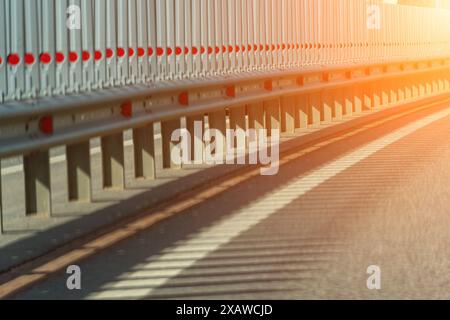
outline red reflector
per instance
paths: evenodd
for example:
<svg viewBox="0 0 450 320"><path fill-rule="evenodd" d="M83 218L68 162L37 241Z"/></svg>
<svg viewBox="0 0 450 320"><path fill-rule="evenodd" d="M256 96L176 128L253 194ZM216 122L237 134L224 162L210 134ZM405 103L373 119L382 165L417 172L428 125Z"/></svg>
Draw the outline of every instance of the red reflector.
<svg viewBox="0 0 450 320"><path fill-rule="evenodd" d="M55 56L56 56L56 61L57 63L61 63L64 62L65 58L64 54L61 52L57 52Z"/></svg>
<svg viewBox="0 0 450 320"><path fill-rule="evenodd" d="M187 92L183 92L179 95L179 99L178 99L180 104L185 106L189 105L189 96Z"/></svg>
<svg viewBox="0 0 450 320"><path fill-rule="evenodd" d="M225 53L227 52L227 47L225 46L222 47L222 52Z"/></svg>
<svg viewBox="0 0 450 320"><path fill-rule="evenodd" d="M98 50L97 49L94 53L94 59L97 61L101 60L103 56L102 52Z"/></svg>
<svg viewBox="0 0 450 320"><path fill-rule="evenodd" d="M121 108L121 112L122 116L126 117L127 118L131 118L133 114L132 113L132 103L130 102L126 102L122 104Z"/></svg>
<svg viewBox="0 0 450 320"><path fill-rule="evenodd" d="M51 116L43 116L39 121L39 127L42 133L49 135L53 134L53 129L54 131L53 124L53 117Z"/></svg>
<svg viewBox="0 0 450 320"><path fill-rule="evenodd" d="M78 58L78 54L75 52L70 52L69 55L69 60L72 64L73 63L77 62Z"/></svg>
<svg viewBox="0 0 450 320"><path fill-rule="evenodd" d="M206 51L207 50L203 47L201 47L201 54L204 54Z"/></svg>
<svg viewBox="0 0 450 320"><path fill-rule="evenodd" d="M188 55L189 53L189 48L187 47L185 47L185 55Z"/></svg>
<svg viewBox="0 0 450 320"><path fill-rule="evenodd" d="M182 54L183 52L181 47L176 47L175 52L176 55L178 56Z"/></svg>
<svg viewBox="0 0 450 320"><path fill-rule="evenodd" d="M215 47L215 53L218 54L221 52L220 47L216 46L218 47Z"/></svg>
<svg viewBox="0 0 450 320"><path fill-rule="evenodd" d="M114 52L111 48L107 48L109 49L106 49L106 57L109 59L113 57L114 53Z"/></svg>
<svg viewBox="0 0 450 320"><path fill-rule="evenodd" d="M52 59L51 55L48 53L42 53L40 56L40 62L43 64L47 64L51 63Z"/></svg>
<svg viewBox="0 0 450 320"><path fill-rule="evenodd" d="M197 47L193 47L192 49L192 53L193 55L197 55L198 53L198 48Z"/></svg>
<svg viewBox="0 0 450 320"><path fill-rule="evenodd" d="M158 56L162 56L164 53L164 52L163 48L159 47L157 49L157 54Z"/></svg>
<svg viewBox="0 0 450 320"><path fill-rule="evenodd" d="M129 57L133 57L135 53L135 52L134 48L129 48L128 51L128 55Z"/></svg>
<svg viewBox="0 0 450 320"><path fill-rule="evenodd" d="M85 63L86 62L90 59L91 56L89 52L87 51L83 51L82 54L82 59Z"/></svg>
<svg viewBox="0 0 450 320"><path fill-rule="evenodd" d="M213 52L213 48L212 47L208 47L208 54L210 54L210 56Z"/></svg>
<svg viewBox="0 0 450 320"><path fill-rule="evenodd" d="M121 58L125 56L125 51L124 49L119 47L118 49L117 47L117 55L120 59Z"/></svg>
<svg viewBox="0 0 450 320"><path fill-rule="evenodd" d="M168 47L167 50L167 54L168 56L172 55L173 51L172 48Z"/></svg>
<svg viewBox="0 0 450 320"><path fill-rule="evenodd" d="M140 47L138 49L138 57L143 57L145 55L145 51L144 48Z"/></svg>
<svg viewBox="0 0 450 320"><path fill-rule="evenodd" d="M33 54L32 53L28 53L26 54L25 55L25 59L24 57L25 62L27 65L31 65L35 63L35 58Z"/></svg>
<svg viewBox="0 0 450 320"><path fill-rule="evenodd" d="M228 50L230 53L233 52L233 47L231 46L229 46Z"/></svg>
<svg viewBox="0 0 450 320"><path fill-rule="evenodd" d="M16 65L20 64L20 56L18 54L14 53L13 53L9 55L7 61L8 59L8 63L13 66L18 66Z"/></svg>
<svg viewBox="0 0 450 320"><path fill-rule="evenodd" d="M238 46L236 46L235 49L236 52L240 52L240 47Z"/></svg>
<svg viewBox="0 0 450 320"><path fill-rule="evenodd" d="M229 97L234 98L236 96L235 87L233 86L228 86L226 89L226 95Z"/></svg>
<svg viewBox="0 0 450 320"><path fill-rule="evenodd" d="M3 62L3 60L1 56L0 59L0 66Z"/></svg>
<svg viewBox="0 0 450 320"><path fill-rule="evenodd" d="M148 50L148 56L151 56L155 53L154 52L153 48L149 47Z"/></svg>
<svg viewBox="0 0 450 320"><path fill-rule="evenodd" d="M253 49L252 45L248 45L248 49L246 50L251 51L252 51L252 47Z"/></svg>
<svg viewBox="0 0 450 320"><path fill-rule="evenodd" d="M257 51L258 49L258 45L255 44L254 47L254 51Z"/></svg>

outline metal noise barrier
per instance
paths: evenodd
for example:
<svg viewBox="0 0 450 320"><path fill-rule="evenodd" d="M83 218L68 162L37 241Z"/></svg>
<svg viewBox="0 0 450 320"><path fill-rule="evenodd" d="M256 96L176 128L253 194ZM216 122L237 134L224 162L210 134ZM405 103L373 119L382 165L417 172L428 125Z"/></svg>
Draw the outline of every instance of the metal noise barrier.
<svg viewBox="0 0 450 320"><path fill-rule="evenodd" d="M0 0L0 102L85 92L98 89L167 80L217 76L262 70L282 70L314 65L327 65L353 63L368 63L404 59L422 59L446 55L450 50L450 11L434 9L384 4L373 0L118 0Z"/></svg>

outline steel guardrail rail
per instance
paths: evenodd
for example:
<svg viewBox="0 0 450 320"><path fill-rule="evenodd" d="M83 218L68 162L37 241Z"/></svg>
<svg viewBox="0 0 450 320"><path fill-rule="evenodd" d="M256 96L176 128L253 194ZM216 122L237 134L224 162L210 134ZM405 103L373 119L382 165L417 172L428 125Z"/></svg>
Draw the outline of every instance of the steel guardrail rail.
<svg viewBox="0 0 450 320"><path fill-rule="evenodd" d="M83 95L39 99L35 101L13 102L0 105L0 158L24 155L37 151L131 129L150 123L173 119L251 103L280 97L360 84L367 82L398 77L409 76L426 71L431 72L449 68L450 58L440 58L440 59L347 66L337 66L329 68L314 68L303 70L289 70L221 79L210 79L199 81L183 81L150 86L140 85L124 88L107 89ZM221 98L200 100L193 103L180 104L179 95L186 94L200 89L205 91L218 89L225 90L231 86L235 89L252 83L260 84L262 91L233 98L224 94ZM176 102L142 108L135 114L128 117L121 116L119 111L109 117L94 118L97 109L120 109L120 105L141 101L151 101L153 96L166 96ZM269 90L262 88L267 81L274 82L282 79L296 80L296 85L289 84L286 88L280 87ZM51 133L43 133L37 124L42 117L51 117L54 128ZM324 79L328 74L345 72L345 78L338 81L328 81ZM77 114L81 114L88 120L66 121L59 125L57 120L69 116L75 119ZM319 81L308 84L300 83L298 80L309 76L318 76ZM16 134L4 130L5 126L10 127L20 127L28 129ZM351 73L360 71L360 76L355 79ZM398 68L395 72L387 72L390 66ZM405 65L413 66L408 70L402 70ZM371 70L377 70L379 74L370 74ZM417 69L421 64L426 69ZM435 62L437 67L430 67Z"/></svg>

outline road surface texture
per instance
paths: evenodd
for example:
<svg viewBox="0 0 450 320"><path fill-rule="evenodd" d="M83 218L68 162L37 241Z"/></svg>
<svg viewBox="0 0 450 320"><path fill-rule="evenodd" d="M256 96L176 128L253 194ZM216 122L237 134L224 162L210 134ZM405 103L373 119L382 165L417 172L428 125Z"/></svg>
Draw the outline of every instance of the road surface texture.
<svg viewBox="0 0 450 320"><path fill-rule="evenodd" d="M3 161L2 172L2 184L5 233L0 236L0 272L39 256L68 242L124 217L135 211L140 211L139 206L150 206L187 190L205 181L233 170L229 167L213 168L206 166L191 167L184 170L162 170L161 155L161 140L158 134L156 138L156 152L157 180L134 179L133 147L125 134L125 170L126 190L102 190L101 167L101 155L98 146L98 139L92 141L91 159L93 203L67 202L67 175L64 148L52 148L51 169L52 207L53 212L51 217L39 215L33 216L25 216L25 207L24 174L21 159L14 158Z"/></svg>
<svg viewBox="0 0 450 320"><path fill-rule="evenodd" d="M431 111L422 111L356 134L300 151L272 177L256 176L186 211L132 237L79 263L82 271L82 290L69 291L66 287L67 273L61 272L11 297L17 299L307 299L385 298L390 299L450 298L450 107ZM381 267L382 290L367 290L367 268L372 265Z"/></svg>

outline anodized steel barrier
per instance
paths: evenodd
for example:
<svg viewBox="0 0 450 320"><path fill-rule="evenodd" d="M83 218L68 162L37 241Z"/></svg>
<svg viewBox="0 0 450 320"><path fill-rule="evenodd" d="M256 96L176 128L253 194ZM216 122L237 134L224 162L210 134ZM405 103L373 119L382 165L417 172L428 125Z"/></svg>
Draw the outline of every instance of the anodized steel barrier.
<svg viewBox="0 0 450 320"><path fill-rule="evenodd" d="M315 65L328 65L352 63L370 63L394 61L406 58L421 59L450 54L450 11L444 10L385 4L381 1L371 0L98 0L0 0L0 102L91 91L104 88L175 79L195 78L216 75L225 75L262 70L276 70Z"/></svg>
<svg viewBox="0 0 450 320"><path fill-rule="evenodd" d="M182 127L181 120L185 119L185 127L193 134L193 121L201 121L205 127L205 117L210 128L219 130L226 137L227 118L231 129L264 128L268 130L279 129L284 133L293 133L297 129L314 128L360 114L365 110L373 110L423 98L450 96L450 57L429 60L403 61L379 64L304 68L289 71L259 72L245 76L217 77L205 80L184 80L135 85L58 98L47 98L31 101L5 103L0 110L0 159L16 156L23 156L26 215L52 215L52 203L50 149L59 146L66 146L68 186L67 200L89 202L92 198L90 139L101 136L102 175L103 187L107 189L125 190L124 130L133 129L133 143L136 178L155 179L155 156L154 123L161 123L162 145L162 160L164 168L179 168L170 157L175 144L170 140L173 131Z"/></svg>
<svg viewBox="0 0 450 320"><path fill-rule="evenodd" d="M23 156L26 215L52 215L50 148L65 145L68 180L68 201L92 201L90 157L90 139L101 137L102 179L104 189L125 189L123 131L133 129L135 177L154 179L155 171L154 123L161 123L162 145L163 168L176 168L170 156L174 146L170 139L172 132L181 127L181 118L192 133L194 122L199 121L224 133L228 121L232 128L254 128L281 129L286 133L330 123L362 112L421 98L445 95L449 89L450 49L449 12L432 9L386 5L376 1L354 0L160 0L0 0L0 100L0 159L16 156ZM0 231L3 231L1 180L0 176Z"/></svg>

